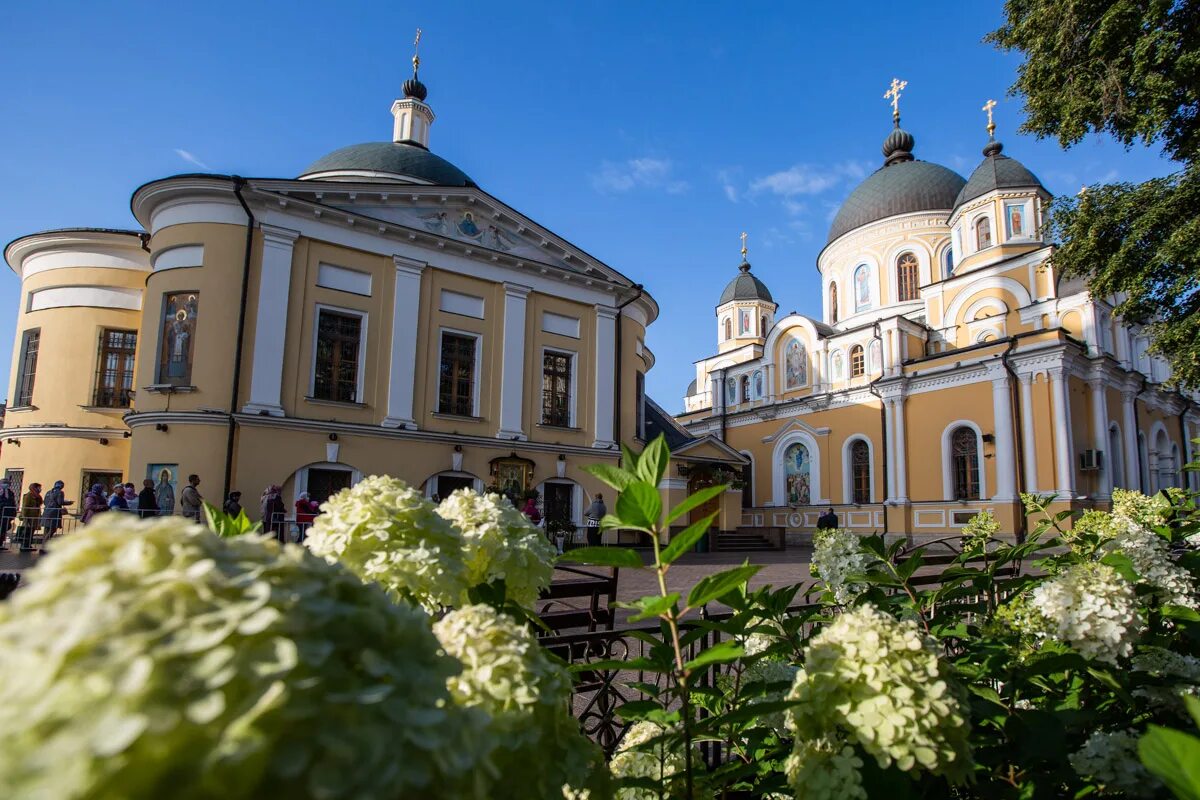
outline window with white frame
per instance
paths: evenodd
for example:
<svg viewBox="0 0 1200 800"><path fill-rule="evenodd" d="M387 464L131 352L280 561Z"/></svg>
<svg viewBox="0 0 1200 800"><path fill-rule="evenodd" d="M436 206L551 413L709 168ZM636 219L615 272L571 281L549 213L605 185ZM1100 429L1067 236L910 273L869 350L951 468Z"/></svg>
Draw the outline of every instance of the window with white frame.
<svg viewBox="0 0 1200 800"><path fill-rule="evenodd" d="M452 331L442 331L439 370L438 413L468 417L476 416L476 401L479 336Z"/></svg>
<svg viewBox="0 0 1200 800"><path fill-rule="evenodd" d="M572 427L573 410L572 396L574 369L574 354L568 352L546 349L543 353L542 410L542 424L557 427Z"/></svg>
<svg viewBox="0 0 1200 800"><path fill-rule="evenodd" d="M976 240L976 250L982 250L992 246L992 232L990 218L985 215L980 217L975 221L974 225Z"/></svg>
<svg viewBox="0 0 1200 800"><path fill-rule="evenodd" d="M313 398L338 402L361 403L360 395L362 351L365 338L365 315L359 312L328 308L318 307L317 312L312 394Z"/></svg>

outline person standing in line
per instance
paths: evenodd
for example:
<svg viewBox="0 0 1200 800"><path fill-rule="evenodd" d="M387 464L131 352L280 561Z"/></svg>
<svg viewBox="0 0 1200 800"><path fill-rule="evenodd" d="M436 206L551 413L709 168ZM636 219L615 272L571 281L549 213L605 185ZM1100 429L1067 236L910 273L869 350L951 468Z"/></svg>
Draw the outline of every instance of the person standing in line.
<svg viewBox="0 0 1200 800"><path fill-rule="evenodd" d="M154 481L146 478L143 482L143 488L137 496L137 507L138 513L141 518L146 518L158 516L159 510Z"/></svg>
<svg viewBox="0 0 1200 800"><path fill-rule="evenodd" d="M319 504L312 500L308 492L302 492L295 504L296 521L298 530L298 536L297 543L303 543L307 532L319 510Z"/></svg>
<svg viewBox="0 0 1200 800"><path fill-rule="evenodd" d="M30 484L29 489L23 497L20 514L21 524L18 533L20 540L20 551L25 552L32 551L32 539L34 531L38 528L41 520L43 501L40 484L35 482Z"/></svg>
<svg viewBox="0 0 1200 800"><path fill-rule="evenodd" d="M7 550L5 543L18 511L17 499L8 478L0 480L0 550Z"/></svg>
<svg viewBox="0 0 1200 800"><path fill-rule="evenodd" d="M265 532L271 533L282 544L287 543L288 538L287 534L286 509L281 497L281 487L272 484L265 489L260 499L260 508Z"/></svg>
<svg viewBox="0 0 1200 800"><path fill-rule="evenodd" d="M242 494L240 491L231 491L223 505L222 511L227 515L235 518L241 515L243 511L240 501Z"/></svg>
<svg viewBox="0 0 1200 800"><path fill-rule="evenodd" d="M184 487L180 495L180 504L182 515L199 523L203 499L197 488L200 483L199 475L191 474L188 478L188 485Z"/></svg>
<svg viewBox="0 0 1200 800"><path fill-rule="evenodd" d="M139 495L134 484L132 482L124 484L124 494L128 510L132 513L140 515L138 505Z"/></svg>
<svg viewBox="0 0 1200 800"><path fill-rule="evenodd" d="M595 499L585 512L587 532L587 542L589 546L597 546L601 544L601 535L600 522L607 513L607 509L604 503L602 493L597 493Z"/></svg>
<svg viewBox="0 0 1200 800"><path fill-rule="evenodd" d="M108 511L108 507L103 494L103 486L99 483L94 483L83 500L81 522L86 525L96 515Z"/></svg>
<svg viewBox="0 0 1200 800"><path fill-rule="evenodd" d="M72 505L73 501L65 500L64 482L60 480L54 483L51 490L45 494L44 501L43 524L43 533L42 548L61 528L65 507Z"/></svg>
<svg viewBox="0 0 1200 800"><path fill-rule="evenodd" d="M109 511L128 511L128 504L125 498L124 485L119 483L112 486L112 491L108 498L107 504Z"/></svg>
<svg viewBox="0 0 1200 800"><path fill-rule="evenodd" d="M839 527L838 520L833 508L831 506L828 510L817 518L817 530L831 529L835 529Z"/></svg>

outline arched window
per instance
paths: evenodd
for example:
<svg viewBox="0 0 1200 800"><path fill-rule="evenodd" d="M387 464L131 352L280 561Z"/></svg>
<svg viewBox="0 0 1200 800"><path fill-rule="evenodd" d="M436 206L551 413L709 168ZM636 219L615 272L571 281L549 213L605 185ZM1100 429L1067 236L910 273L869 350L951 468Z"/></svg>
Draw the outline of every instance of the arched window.
<svg viewBox="0 0 1200 800"><path fill-rule="evenodd" d="M741 394L741 402L744 403L749 402L750 398L750 377L745 375L740 378Z"/></svg>
<svg viewBox="0 0 1200 800"><path fill-rule="evenodd" d="M759 336L765 336L767 332L768 328L768 319L764 314L760 319L760 325Z"/></svg>
<svg viewBox="0 0 1200 800"><path fill-rule="evenodd" d="M1138 444L1140 488L1143 493L1150 493L1150 472L1148 448L1145 433L1139 432L1137 436Z"/></svg>
<svg viewBox="0 0 1200 800"><path fill-rule="evenodd" d="M849 354L850 366L850 378L861 376L865 373L865 364L864 351L861 345L854 345L851 349Z"/></svg>
<svg viewBox="0 0 1200 800"><path fill-rule="evenodd" d="M866 441L859 439L852 443L850 451L852 502L856 504L870 503L870 450Z"/></svg>
<svg viewBox="0 0 1200 800"><path fill-rule="evenodd" d="M831 323L837 323L839 312L838 309L838 296L836 283L831 282L829 286L829 314Z"/></svg>
<svg viewBox="0 0 1200 800"><path fill-rule="evenodd" d="M906 302L918 299L919 267L916 257L911 253L904 253L898 259L896 267L896 274L898 298L898 302Z"/></svg>
<svg viewBox="0 0 1200 800"><path fill-rule="evenodd" d="M1127 482L1124 456L1121 433L1117 425L1113 422L1109 429L1109 450L1110 454L1109 465L1111 472L1111 487L1125 487Z"/></svg>
<svg viewBox="0 0 1200 800"><path fill-rule="evenodd" d="M949 277L953 276L954 271L953 248L952 246L948 246L944 252L944 265L945 277L949 278Z"/></svg>
<svg viewBox="0 0 1200 800"><path fill-rule="evenodd" d="M979 445L976 430L963 426L954 430L951 436L951 466L953 478L954 499L959 500L979 499L981 495L978 453Z"/></svg>
<svg viewBox="0 0 1200 800"><path fill-rule="evenodd" d="M869 309L871 305L870 276L870 269L865 263L856 268L853 278L854 306L856 313Z"/></svg>
<svg viewBox="0 0 1200 800"><path fill-rule="evenodd" d="M978 251L992 246L992 235L990 222L990 218L985 215L981 217L975 222L976 243Z"/></svg>
<svg viewBox="0 0 1200 800"><path fill-rule="evenodd" d="M726 340L732 338L732 323L731 319L727 317L724 321L723 326L723 338Z"/></svg>

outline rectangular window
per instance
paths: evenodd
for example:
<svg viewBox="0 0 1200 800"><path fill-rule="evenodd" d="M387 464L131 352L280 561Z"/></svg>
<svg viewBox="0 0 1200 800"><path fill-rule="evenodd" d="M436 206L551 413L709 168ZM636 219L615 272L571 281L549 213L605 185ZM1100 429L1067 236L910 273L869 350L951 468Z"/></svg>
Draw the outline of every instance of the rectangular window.
<svg viewBox="0 0 1200 800"><path fill-rule="evenodd" d="M79 507L82 507L82 500L90 490L93 485L100 484L106 494L111 493L114 486L123 483L123 473L111 471L96 471L86 470L82 472L81 490L79 496Z"/></svg>
<svg viewBox="0 0 1200 800"><path fill-rule="evenodd" d="M98 407L115 408L129 407L131 402L137 335L134 331L103 329L100 333L97 377L93 405Z"/></svg>
<svg viewBox="0 0 1200 800"><path fill-rule="evenodd" d="M164 298L164 309L160 334L160 350L157 383L184 386L190 385L198 305L198 292L178 292L166 294Z"/></svg>
<svg viewBox="0 0 1200 800"><path fill-rule="evenodd" d="M18 506L19 506L24 484L24 468L16 468L14 469L5 469L4 477L9 483L10 487L14 494L18 499Z"/></svg>
<svg viewBox="0 0 1200 800"><path fill-rule="evenodd" d="M566 353L548 350L543 353L543 403L542 424L559 427L570 427L572 356Z"/></svg>
<svg viewBox="0 0 1200 800"><path fill-rule="evenodd" d="M362 339L362 316L319 308L317 320L317 332L313 390L313 398L343 402L358 402L359 357Z"/></svg>
<svg viewBox="0 0 1200 800"><path fill-rule="evenodd" d="M33 393L40 341L40 329L32 329L24 332L23 337L18 377L16 397L16 405L22 407L32 405Z"/></svg>
<svg viewBox="0 0 1200 800"><path fill-rule="evenodd" d="M474 402L475 366L477 339L471 336L446 332L442 334L440 363L438 413L469 417L475 415Z"/></svg>

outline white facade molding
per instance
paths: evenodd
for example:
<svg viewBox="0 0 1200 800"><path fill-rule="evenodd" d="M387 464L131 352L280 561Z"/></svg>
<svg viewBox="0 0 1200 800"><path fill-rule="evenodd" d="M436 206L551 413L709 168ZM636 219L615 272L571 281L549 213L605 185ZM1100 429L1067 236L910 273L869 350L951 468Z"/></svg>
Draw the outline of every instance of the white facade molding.
<svg viewBox="0 0 1200 800"><path fill-rule="evenodd" d="M503 326L501 377L500 414L498 438L523 441L528 438L523 425L525 361L526 315L527 299L531 287L506 282L503 284L505 295Z"/></svg>
<svg viewBox="0 0 1200 800"><path fill-rule="evenodd" d="M372 286L373 282L371 274L323 262L318 264L317 286L367 297L372 296Z"/></svg>
<svg viewBox="0 0 1200 800"><path fill-rule="evenodd" d="M395 268L392 316L392 332L389 350L387 411L382 427L413 429L418 427L413 413L416 381L416 366L420 312L421 280L427 263L393 254L393 263Z"/></svg>
<svg viewBox="0 0 1200 800"><path fill-rule="evenodd" d="M155 253L152 259L152 269L156 272L171 269L203 266L204 248L202 244L183 244L170 247Z"/></svg>
<svg viewBox="0 0 1200 800"><path fill-rule="evenodd" d="M1060 500L1069 500L1075 498L1074 446L1072 435L1068 383L1063 369L1054 369L1049 372L1053 408L1054 444L1056 460L1056 494Z"/></svg>
<svg viewBox="0 0 1200 800"><path fill-rule="evenodd" d="M796 443L803 444L808 451L810 459L809 476L809 491L810 497L809 506L831 505L830 500L821 494L822 455L816 438L806 430L792 430L776 440L775 446L772 451L772 503L776 506L788 508L786 493L786 472L783 466L783 459L788 447Z"/></svg>
<svg viewBox="0 0 1200 800"><path fill-rule="evenodd" d="M595 308L596 316L596 341L595 388L594 393L595 437L593 447L603 449L614 447L614 379L617 361L616 346L616 328L619 312L615 307L598 304Z"/></svg>
<svg viewBox="0 0 1200 800"><path fill-rule="evenodd" d="M1109 451L1109 419L1107 407L1106 390L1107 383L1101 376L1089 381L1089 386L1092 409L1093 439L1093 449L1100 453L1100 468L1097 473L1097 482L1096 493L1097 499L1108 499L1116 482L1116 477L1113 472L1114 464L1112 455Z"/></svg>
<svg viewBox="0 0 1200 800"><path fill-rule="evenodd" d="M1032 397L1032 375L1028 373L1019 373L1019 379L1021 402L1021 428L1025 491L1029 493L1038 493L1037 452L1035 434L1034 409Z"/></svg>
<svg viewBox="0 0 1200 800"><path fill-rule="evenodd" d="M843 502L849 504L853 502L854 476L851 449L855 442L862 441L867 445L869 457L869 495L868 502L875 503L878 496L876 480L876 464L874 443L870 437L861 433L856 433L849 436L843 444L842 451L843 477ZM743 452L749 457L749 453Z"/></svg>
<svg viewBox="0 0 1200 800"><path fill-rule="evenodd" d="M283 416L284 412L281 403L282 384L294 241L300 236L298 231L263 224L262 229L263 241L258 298L255 316L255 330L249 402L242 408L243 413Z"/></svg>
<svg viewBox="0 0 1200 800"><path fill-rule="evenodd" d="M894 433L894 448L892 452L895 458L889 459L889 463L895 461L895 502L899 504L907 504L909 500L907 493L907 460L905 406L905 396L901 394L891 401L893 421Z"/></svg>
<svg viewBox="0 0 1200 800"><path fill-rule="evenodd" d="M138 289L102 286L62 286L48 287L32 291L28 294L27 311L32 312L59 308L82 307L139 311L142 307L143 291Z"/></svg>
<svg viewBox="0 0 1200 800"><path fill-rule="evenodd" d="M979 425L973 420L960 419L949 423L944 429L941 436L941 443L943 490L943 497L946 502L956 502L954 495L954 479L952 457L952 439L954 431L961 427L967 427L974 431L976 436L976 441L980 496L981 500L986 497L987 487L986 462L983 450L983 433Z"/></svg>
<svg viewBox="0 0 1200 800"><path fill-rule="evenodd" d="M1016 466L1011 399L1011 391L1007 374L993 380L993 399L996 475L996 494L991 498L995 502L1009 502L1017 499Z"/></svg>

